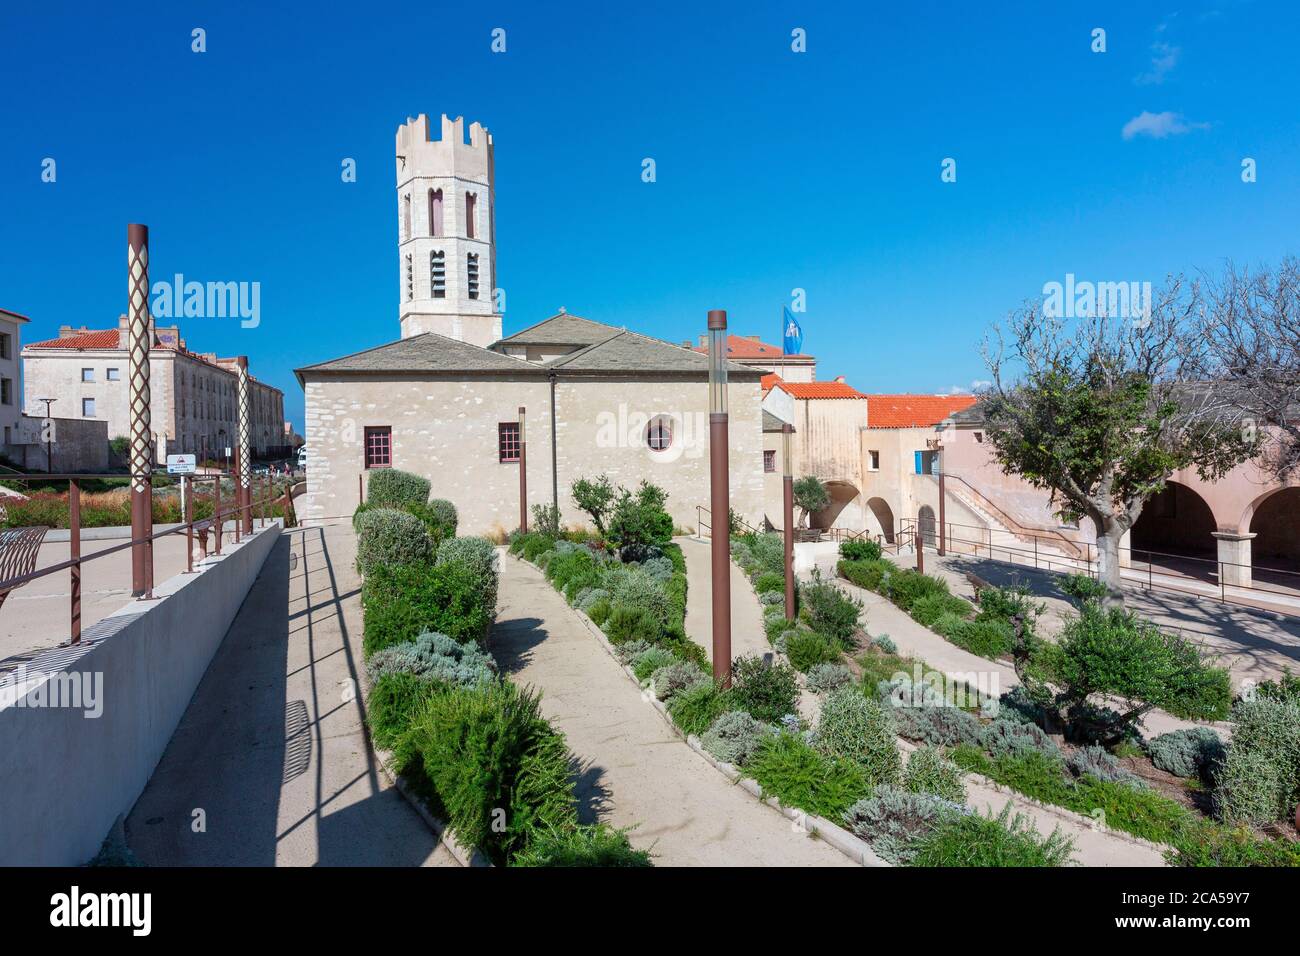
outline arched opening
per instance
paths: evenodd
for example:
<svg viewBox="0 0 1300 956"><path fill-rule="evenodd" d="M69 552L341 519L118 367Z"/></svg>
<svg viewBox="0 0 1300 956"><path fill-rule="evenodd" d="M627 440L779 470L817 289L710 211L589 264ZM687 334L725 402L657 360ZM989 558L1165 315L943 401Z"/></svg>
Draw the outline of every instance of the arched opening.
<svg viewBox="0 0 1300 956"><path fill-rule="evenodd" d="M443 234L443 193L441 189L430 189L428 195L429 236L440 238Z"/></svg>
<svg viewBox="0 0 1300 956"><path fill-rule="evenodd" d="M1257 504L1251 518L1249 530L1257 536L1251 541L1252 574L1254 581L1277 585L1292 589L1300 588L1300 579L1293 572L1300 572L1300 487L1280 488Z"/></svg>
<svg viewBox="0 0 1300 956"><path fill-rule="evenodd" d="M1148 499L1130 533L1131 565L1139 568L1149 562L1153 566L1207 580L1217 579L1217 547L1213 534L1217 525L1210 507L1198 493L1185 485L1170 481L1162 491Z"/></svg>
<svg viewBox="0 0 1300 956"><path fill-rule="evenodd" d="M873 497L867 501L868 510L877 527L873 529L883 536L886 542L893 543L895 539L894 517L891 507L883 498Z"/></svg>
<svg viewBox="0 0 1300 956"><path fill-rule="evenodd" d="M921 533L924 546L934 546L937 540L936 535L937 525L933 509L927 505L923 505L918 509L917 530Z"/></svg>
<svg viewBox="0 0 1300 956"><path fill-rule="evenodd" d="M830 502L827 507L813 514L811 522L813 527L822 529L836 527L857 531L865 527L859 492L852 483L841 481L827 481L825 485L830 497Z"/></svg>

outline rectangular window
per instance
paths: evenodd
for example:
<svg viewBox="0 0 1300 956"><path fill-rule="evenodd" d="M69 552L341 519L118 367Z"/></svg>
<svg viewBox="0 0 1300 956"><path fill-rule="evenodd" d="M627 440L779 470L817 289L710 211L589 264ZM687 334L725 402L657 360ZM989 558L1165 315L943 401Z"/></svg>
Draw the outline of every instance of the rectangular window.
<svg viewBox="0 0 1300 956"><path fill-rule="evenodd" d="M364 431L365 451L365 468L390 467L392 463L391 444L391 426L367 426Z"/></svg>
<svg viewBox="0 0 1300 956"><path fill-rule="evenodd" d="M114 366L106 369L106 377L108 381L120 381L120 370Z"/></svg>
<svg viewBox="0 0 1300 956"><path fill-rule="evenodd" d="M433 298L446 298L446 278L445 255L444 251L431 251L430 256L431 290Z"/></svg>
<svg viewBox="0 0 1300 956"><path fill-rule="evenodd" d="M874 471L878 471L880 467L880 454L878 450L869 450L869 470Z"/></svg>
<svg viewBox="0 0 1300 956"><path fill-rule="evenodd" d="M0 380L0 403L10 406L13 402L13 379L5 378Z"/></svg>
<svg viewBox="0 0 1300 956"><path fill-rule="evenodd" d="M89 383L94 382L94 372L93 368L81 368L81 381L84 383Z"/></svg>
<svg viewBox="0 0 1300 956"><path fill-rule="evenodd" d="M406 300L410 302L413 298L414 287L413 270L413 263L411 254L407 253L405 257L406 281Z"/></svg>
<svg viewBox="0 0 1300 956"><path fill-rule="evenodd" d="M93 418L95 415L95 398L82 398L82 415L86 418Z"/></svg>
<svg viewBox="0 0 1300 956"><path fill-rule="evenodd" d="M468 298L475 301L478 297L479 287L479 274L478 255L474 253L469 253L467 257L467 276Z"/></svg>
<svg viewBox="0 0 1300 956"><path fill-rule="evenodd" d="M518 462L520 457L519 426L517 422L507 422L498 424L498 439L499 463Z"/></svg>
<svg viewBox="0 0 1300 956"><path fill-rule="evenodd" d="M0 359L7 359L11 358L11 336L7 333L0 333Z"/></svg>
<svg viewBox="0 0 1300 956"><path fill-rule="evenodd" d="M763 450L763 469L765 473L776 473L776 450Z"/></svg>
<svg viewBox="0 0 1300 956"><path fill-rule="evenodd" d="M466 237L472 239L476 237L476 224L475 220L476 206L476 195L472 193L466 193Z"/></svg>

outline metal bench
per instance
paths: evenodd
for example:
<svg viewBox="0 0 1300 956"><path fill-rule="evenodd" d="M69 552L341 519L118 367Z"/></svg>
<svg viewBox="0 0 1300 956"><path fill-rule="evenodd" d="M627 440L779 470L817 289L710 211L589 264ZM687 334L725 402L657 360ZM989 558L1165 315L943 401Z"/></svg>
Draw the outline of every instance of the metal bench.
<svg viewBox="0 0 1300 956"><path fill-rule="evenodd" d="M49 528L43 527L0 529L0 583L29 574L35 570L40 548ZM0 591L0 608L11 591L23 585L21 583Z"/></svg>

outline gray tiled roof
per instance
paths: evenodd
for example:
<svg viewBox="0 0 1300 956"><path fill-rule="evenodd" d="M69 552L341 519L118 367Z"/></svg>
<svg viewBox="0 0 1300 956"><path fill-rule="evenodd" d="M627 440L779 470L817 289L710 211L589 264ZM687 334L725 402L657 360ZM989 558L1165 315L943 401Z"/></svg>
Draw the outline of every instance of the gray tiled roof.
<svg viewBox="0 0 1300 956"><path fill-rule="evenodd" d="M494 349L504 345L567 345L584 346L596 343L621 330L617 327L597 322L567 313L560 313L503 339L493 345Z"/></svg>
<svg viewBox="0 0 1300 956"><path fill-rule="evenodd" d="M762 431L766 433L771 432L781 432L786 423L775 415L766 409L762 409Z"/></svg>
<svg viewBox="0 0 1300 956"><path fill-rule="evenodd" d="M433 333L423 333L339 358L298 369L294 372L301 382L303 372L481 372L534 373L539 371L538 366L526 361Z"/></svg>
<svg viewBox="0 0 1300 956"><path fill-rule="evenodd" d="M550 367L572 372L693 372L707 377L708 369L708 355L651 337L628 331L617 331L601 341L549 363ZM727 362L728 375L739 380L759 380L763 373L759 370L733 362Z"/></svg>

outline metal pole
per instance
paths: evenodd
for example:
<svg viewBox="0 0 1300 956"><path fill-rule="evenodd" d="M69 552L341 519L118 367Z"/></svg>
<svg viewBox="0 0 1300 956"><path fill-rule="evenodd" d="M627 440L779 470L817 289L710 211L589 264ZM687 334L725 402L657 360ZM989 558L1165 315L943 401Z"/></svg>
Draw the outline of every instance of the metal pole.
<svg viewBox="0 0 1300 956"><path fill-rule="evenodd" d="M235 489L235 499L233 507L234 519L232 523L234 528L234 543L239 543L241 539L242 525L242 513L243 495L240 489L239 478L235 477L234 481ZM236 476L240 474L240 465L241 459L240 450L236 445L233 449L233 457L234 461L232 474Z"/></svg>
<svg viewBox="0 0 1300 956"><path fill-rule="evenodd" d="M946 494L945 475L941 470L938 476L939 496L939 509L938 518L939 524L938 555L942 557L946 552L946 527L945 506Z"/></svg>
<svg viewBox="0 0 1300 956"><path fill-rule="evenodd" d="M918 523L918 528L915 533L916 569L919 573L924 574L923 534Z"/></svg>
<svg viewBox="0 0 1300 956"><path fill-rule="evenodd" d="M148 303L149 285L148 270L149 258L147 225L128 224L128 363L132 539L132 593L134 597L150 596L152 572L152 549L148 540L152 532L152 492L151 403L149 357L153 335Z"/></svg>
<svg viewBox="0 0 1300 956"><path fill-rule="evenodd" d="M184 503L183 520L186 524L186 556L187 560L186 573L193 573L192 557L193 553L193 500L194 492L190 484L190 476L182 475L181 484Z"/></svg>
<svg viewBox="0 0 1300 956"><path fill-rule="evenodd" d="M518 406L519 467L519 498L520 528L522 533L528 533L527 493L526 444L526 410L524 406Z"/></svg>
<svg viewBox="0 0 1300 956"><path fill-rule="evenodd" d="M221 498L222 482L222 476L219 471L215 479L215 492L213 517L214 535L214 555L221 556L221 539L222 529L221 516L222 502Z"/></svg>
<svg viewBox="0 0 1300 956"><path fill-rule="evenodd" d="M727 323L725 310L713 310L708 313L709 347L711 546L712 568L712 630L713 676L723 687L730 686L731 658L731 615L729 522L725 519L729 512L729 445L727 404L726 331Z"/></svg>
<svg viewBox="0 0 1300 956"><path fill-rule="evenodd" d="M248 378L248 361L246 356L238 356L236 360L237 380L238 453L240 463L238 481L238 487L241 498L241 511L242 529L245 534L252 534L252 517L251 502L252 490L250 478L251 466L250 435L250 390Z"/></svg>
<svg viewBox="0 0 1300 956"><path fill-rule="evenodd" d="M74 562L70 568L71 583L70 618L70 643L74 645L80 643L82 630L81 613L81 568L80 559L81 555L80 536L80 492L78 480L72 479L69 484L69 531L70 559Z"/></svg>
<svg viewBox="0 0 1300 956"><path fill-rule="evenodd" d="M794 510L793 497L792 442L793 426L787 423L782 426L783 456L783 503L785 598L785 616L788 621L794 621L795 615L794 540L793 520Z"/></svg>

